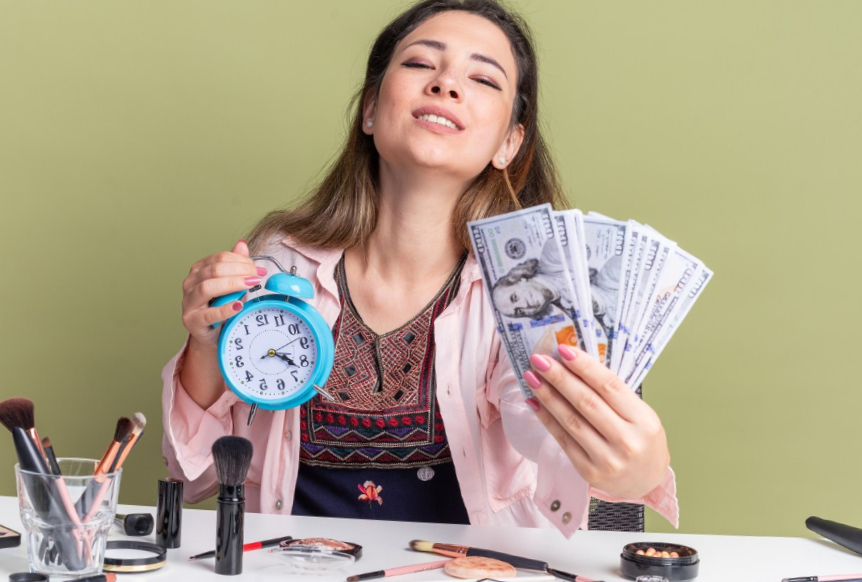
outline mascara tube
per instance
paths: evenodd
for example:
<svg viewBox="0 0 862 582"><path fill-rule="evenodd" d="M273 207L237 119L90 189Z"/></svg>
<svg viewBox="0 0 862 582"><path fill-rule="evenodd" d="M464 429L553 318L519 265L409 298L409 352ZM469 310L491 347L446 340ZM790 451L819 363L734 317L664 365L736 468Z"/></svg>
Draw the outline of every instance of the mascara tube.
<svg viewBox="0 0 862 582"><path fill-rule="evenodd" d="M215 573L221 575L237 575L242 573L244 529L244 484L232 485L220 484L217 502L217 531L215 557Z"/></svg>

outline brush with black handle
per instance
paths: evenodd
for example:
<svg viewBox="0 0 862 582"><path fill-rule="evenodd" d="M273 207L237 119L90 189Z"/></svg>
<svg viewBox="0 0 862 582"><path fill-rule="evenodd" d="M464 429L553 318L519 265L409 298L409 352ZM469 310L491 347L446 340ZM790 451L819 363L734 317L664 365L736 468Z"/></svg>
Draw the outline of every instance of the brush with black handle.
<svg viewBox="0 0 862 582"><path fill-rule="evenodd" d="M840 545L857 553L862 554L862 529L813 516L806 519L806 527L811 530L832 541Z"/></svg>
<svg viewBox="0 0 862 582"><path fill-rule="evenodd" d="M217 530L215 557L215 573L222 575L237 575L242 573L244 526L244 485L253 453L252 443L245 438L234 436L225 436L216 440L212 447L212 452L219 485L217 501Z"/></svg>
<svg viewBox="0 0 862 582"><path fill-rule="evenodd" d="M33 402L27 398L17 397L13 397L0 402L0 421L8 430L12 431L13 427L20 427L30 438L33 441L43 460L46 459L44 450L42 448L42 443L35 427L35 407Z"/></svg>
<svg viewBox="0 0 862 582"><path fill-rule="evenodd" d="M69 570L81 570L85 564L83 557L78 553L77 543L70 530L72 525L81 525L76 513L71 519L69 511L74 512L74 507L69 507L71 501L68 497L64 499L52 481L56 479L61 481L63 477L53 477L49 471L44 459L30 436L21 427L13 427L12 432L20 469L30 474L22 477L31 501L33 508L42 520L53 527L54 550L45 550L53 552L57 551L64 566Z"/></svg>

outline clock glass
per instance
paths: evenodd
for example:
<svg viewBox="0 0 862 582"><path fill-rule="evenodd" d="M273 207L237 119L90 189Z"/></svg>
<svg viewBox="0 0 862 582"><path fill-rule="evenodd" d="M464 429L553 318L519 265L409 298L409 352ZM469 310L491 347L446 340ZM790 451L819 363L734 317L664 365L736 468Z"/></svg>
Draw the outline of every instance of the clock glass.
<svg viewBox="0 0 862 582"><path fill-rule="evenodd" d="M247 394L262 404L286 399L300 391L312 378L318 358L318 346L313 332L305 319L297 314L288 304L274 305L270 302L263 302L246 310L231 322L224 339L223 368L226 377L237 391Z"/></svg>

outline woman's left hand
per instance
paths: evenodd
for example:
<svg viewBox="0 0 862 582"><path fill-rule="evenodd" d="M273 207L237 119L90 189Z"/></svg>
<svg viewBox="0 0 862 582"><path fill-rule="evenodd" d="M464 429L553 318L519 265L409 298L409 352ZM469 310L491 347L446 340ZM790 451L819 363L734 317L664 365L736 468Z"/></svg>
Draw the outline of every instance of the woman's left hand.
<svg viewBox="0 0 862 582"><path fill-rule="evenodd" d="M581 350L560 344L561 363L547 356L535 354L530 358L535 372L529 371L523 376L535 395L528 402L547 429L558 442L580 475L593 486L611 495L627 499L636 499L642 497L660 483L669 465L669 454L665 432L659 417L652 408L640 399L626 383L597 360Z"/></svg>

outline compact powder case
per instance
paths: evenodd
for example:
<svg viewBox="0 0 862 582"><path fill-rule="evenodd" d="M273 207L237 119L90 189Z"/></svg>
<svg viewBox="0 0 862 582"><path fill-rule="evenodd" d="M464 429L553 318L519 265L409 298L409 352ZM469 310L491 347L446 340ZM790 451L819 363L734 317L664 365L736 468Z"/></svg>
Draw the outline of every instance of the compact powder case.
<svg viewBox="0 0 862 582"><path fill-rule="evenodd" d="M621 573L628 578L635 579L640 576L661 576L667 578L669 582L678 582L695 579L698 574L700 562L698 552L694 549L683 545L655 542L638 542L625 545L620 558L620 565ZM650 547L659 552L675 552L680 556L676 558L667 558L637 554L639 550L646 552Z"/></svg>

